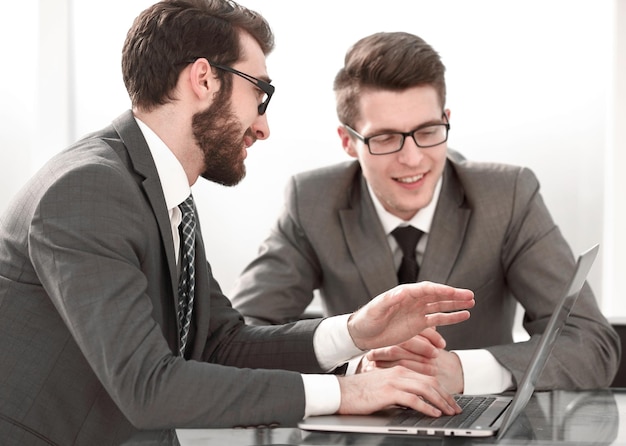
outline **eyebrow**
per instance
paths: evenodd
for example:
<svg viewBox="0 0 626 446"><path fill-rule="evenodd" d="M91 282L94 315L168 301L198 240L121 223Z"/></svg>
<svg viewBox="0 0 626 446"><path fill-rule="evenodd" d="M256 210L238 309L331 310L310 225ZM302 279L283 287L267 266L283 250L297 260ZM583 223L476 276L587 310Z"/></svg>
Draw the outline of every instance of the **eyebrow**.
<svg viewBox="0 0 626 446"><path fill-rule="evenodd" d="M369 132L369 135L372 136L389 133L404 133L404 131L392 128L385 127L387 128L380 128ZM434 119L426 121L411 128L406 131L412 131L426 126L445 123L442 118Z"/></svg>

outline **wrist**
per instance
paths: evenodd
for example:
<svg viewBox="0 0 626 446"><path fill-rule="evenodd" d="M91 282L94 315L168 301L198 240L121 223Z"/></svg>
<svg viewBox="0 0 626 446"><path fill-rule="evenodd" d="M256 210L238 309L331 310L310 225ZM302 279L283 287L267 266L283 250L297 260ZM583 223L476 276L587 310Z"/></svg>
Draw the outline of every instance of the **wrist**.
<svg viewBox="0 0 626 446"><path fill-rule="evenodd" d="M362 353L368 351L368 349L361 346L361 343L355 333L354 323L352 322L354 315L355 317L356 312L352 312L354 313L350 314L347 320L347 330L350 337L355 347L359 349Z"/></svg>
<svg viewBox="0 0 626 446"><path fill-rule="evenodd" d="M464 393L464 373L462 363L459 357L455 352L451 352L454 363L454 366L452 367L454 379L454 393L460 393L460 394Z"/></svg>

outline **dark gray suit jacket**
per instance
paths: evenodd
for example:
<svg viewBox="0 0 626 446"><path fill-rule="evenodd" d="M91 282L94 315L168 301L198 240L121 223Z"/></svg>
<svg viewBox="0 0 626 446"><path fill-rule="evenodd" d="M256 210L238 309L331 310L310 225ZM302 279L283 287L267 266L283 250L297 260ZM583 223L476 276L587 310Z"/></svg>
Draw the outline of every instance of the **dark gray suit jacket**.
<svg viewBox="0 0 626 446"><path fill-rule="evenodd" d="M519 381L575 264L573 253L553 221L541 198L537 179L529 169L497 164L458 162L449 157L443 176L443 184L418 279L444 283L474 290L476 303L469 320L461 324L438 328L446 339L448 349L487 348ZM243 272L232 294L234 306L253 323L278 323L298 318L312 299L314 290L319 289L326 313L331 315L352 312L375 296L397 284L392 254L357 161L353 161L298 174L287 184L285 209L260 249L259 255ZM600 312L590 287L586 283L568 325L560 337L553 356L540 378L537 388L590 388L608 386L617 370L620 354L619 338ZM524 326L531 336L530 341L512 345L512 328L517 300L525 309Z"/></svg>
<svg viewBox="0 0 626 446"><path fill-rule="evenodd" d="M179 357L176 313L177 271L168 213L154 162L131 112L127 112L106 129L87 137L52 159L20 192L0 220L0 443L4 445L56 444L61 445L118 445L139 429L169 429L177 427L226 427L275 423L292 426L304 415L304 392L301 375L290 370L321 373L311 344L316 322L280 327L247 327L221 291L206 261L201 233L196 231L196 300L187 361Z"/></svg>

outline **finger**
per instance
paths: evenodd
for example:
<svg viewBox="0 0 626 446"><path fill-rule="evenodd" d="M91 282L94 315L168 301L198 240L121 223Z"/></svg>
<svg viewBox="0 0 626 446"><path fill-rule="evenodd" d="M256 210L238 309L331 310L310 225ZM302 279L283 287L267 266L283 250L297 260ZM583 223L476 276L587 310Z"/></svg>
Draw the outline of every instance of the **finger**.
<svg viewBox="0 0 626 446"><path fill-rule="evenodd" d="M368 352L369 358L382 360L399 359L403 359L428 360L436 358L440 351L427 340L419 336L416 336L398 345L375 349Z"/></svg>
<svg viewBox="0 0 626 446"><path fill-rule="evenodd" d="M407 393L404 397L406 398L405 406L427 414L428 415L437 417L442 414L451 415L462 412L451 394L447 393L443 388L427 377L415 378L419 375L413 375L410 385L406 389Z"/></svg>
<svg viewBox="0 0 626 446"><path fill-rule="evenodd" d="M428 386L428 381L424 381L421 386L426 388L420 390L420 393L426 401L448 415L453 415L461 412L462 410L455 400L453 395L448 392L439 384Z"/></svg>
<svg viewBox="0 0 626 446"><path fill-rule="evenodd" d="M368 352L365 357L369 366L364 370L372 370L377 367L380 368L391 368L399 365L424 375L436 376L439 370L437 359L438 354L433 357L429 357L417 354L413 352L397 346L393 346L375 349Z"/></svg>
<svg viewBox="0 0 626 446"><path fill-rule="evenodd" d="M432 327L431 327L424 330L418 335L398 345L411 353L430 358L434 358L438 356L439 349L444 348L445 346L445 341L441 335Z"/></svg>
<svg viewBox="0 0 626 446"><path fill-rule="evenodd" d="M453 396L441 388L437 387L432 389L433 390L424 397L427 401L426 402L440 410L443 414L450 415L454 415L462 412L462 409L458 405L455 400Z"/></svg>
<svg viewBox="0 0 626 446"><path fill-rule="evenodd" d="M418 361L406 360L401 360L397 361L374 361L369 363L365 371L371 371L377 368L382 369L400 366L420 374L435 377L437 376L438 369L436 364L427 363Z"/></svg>
<svg viewBox="0 0 626 446"><path fill-rule="evenodd" d="M469 319L470 315L469 311L464 310L450 313L439 313L429 314L425 316L426 321L428 326L438 326L451 325L462 322Z"/></svg>
<svg viewBox="0 0 626 446"><path fill-rule="evenodd" d="M442 415L442 411L433 405L429 403L420 397L416 397L416 395L412 394L407 394L407 402L401 404L402 406L407 407L432 417L438 418Z"/></svg>
<svg viewBox="0 0 626 446"><path fill-rule="evenodd" d="M416 308L422 307L426 315L427 314L441 312L448 312L464 310L470 309L474 307L475 303L473 298L472 299L456 300L440 300L432 302L429 302L424 305L415 305Z"/></svg>
<svg viewBox="0 0 626 446"><path fill-rule="evenodd" d="M439 283L425 281L424 281L413 284L408 284L397 287L399 292L407 292L414 298L423 300L425 302L443 301L447 300L460 301L473 299L474 294L470 289L457 288Z"/></svg>
<svg viewBox="0 0 626 446"><path fill-rule="evenodd" d="M446 342L442 335L436 330L436 327L429 327L421 332L417 337L422 337L429 341L431 345L438 349L442 349L446 347Z"/></svg>

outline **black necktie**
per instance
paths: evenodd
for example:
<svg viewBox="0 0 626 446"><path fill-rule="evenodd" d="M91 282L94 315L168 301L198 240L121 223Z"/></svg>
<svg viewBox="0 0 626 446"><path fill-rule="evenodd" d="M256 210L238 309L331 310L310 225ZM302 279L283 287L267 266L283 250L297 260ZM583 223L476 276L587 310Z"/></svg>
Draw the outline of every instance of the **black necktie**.
<svg viewBox="0 0 626 446"><path fill-rule="evenodd" d="M399 244L403 254L401 263L397 273L399 283L416 283L419 270L419 266L416 259L416 246L423 232L412 226L405 226L403 227L398 227L391 233Z"/></svg>
<svg viewBox="0 0 626 446"><path fill-rule="evenodd" d="M181 274L179 280L179 288L178 315L180 327L180 353L183 357L187 341L193 307L195 283L195 230L196 224L194 212L193 197L190 195L186 200L179 205L182 214L182 218L179 228L181 239Z"/></svg>

